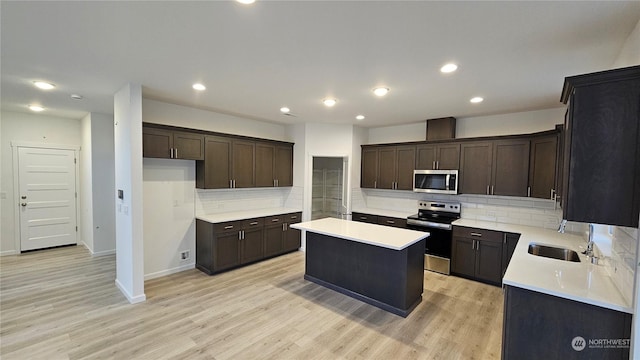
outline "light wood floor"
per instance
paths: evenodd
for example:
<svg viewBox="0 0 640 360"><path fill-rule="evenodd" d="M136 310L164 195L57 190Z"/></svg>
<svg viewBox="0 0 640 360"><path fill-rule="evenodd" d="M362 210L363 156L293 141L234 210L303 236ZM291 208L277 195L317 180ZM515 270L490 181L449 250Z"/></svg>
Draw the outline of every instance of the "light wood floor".
<svg viewBox="0 0 640 360"><path fill-rule="evenodd" d="M0 358L7 359L299 359L494 359L500 357L503 294L500 288L425 271L425 289L422 303L405 319L304 280L304 253L298 252L215 276L208 276L195 269L145 282L146 303L130 305L115 286L115 256L92 258L85 248L73 246L0 258Z"/></svg>

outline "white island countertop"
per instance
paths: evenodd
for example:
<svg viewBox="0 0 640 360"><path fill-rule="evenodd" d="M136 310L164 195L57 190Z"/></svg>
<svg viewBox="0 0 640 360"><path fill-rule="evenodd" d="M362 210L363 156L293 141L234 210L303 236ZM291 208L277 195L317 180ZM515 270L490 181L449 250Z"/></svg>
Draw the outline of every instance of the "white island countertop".
<svg viewBox="0 0 640 360"><path fill-rule="evenodd" d="M333 218L324 218L290 225L290 227L298 229L335 237L387 248L395 250L401 250L429 236L430 233L380 225Z"/></svg>
<svg viewBox="0 0 640 360"><path fill-rule="evenodd" d="M601 264L595 265L590 263L589 259L579 251L587 244L582 237L567 233L562 234L552 230L528 226L473 220L461 219L454 222L453 226L460 226L485 229L511 233L516 233L521 235L503 279L503 285L513 286L614 310L632 314L633 309L614 284L605 267ZM572 262L536 256L528 253L528 247L530 243L534 243L571 249L579 253L580 262Z"/></svg>

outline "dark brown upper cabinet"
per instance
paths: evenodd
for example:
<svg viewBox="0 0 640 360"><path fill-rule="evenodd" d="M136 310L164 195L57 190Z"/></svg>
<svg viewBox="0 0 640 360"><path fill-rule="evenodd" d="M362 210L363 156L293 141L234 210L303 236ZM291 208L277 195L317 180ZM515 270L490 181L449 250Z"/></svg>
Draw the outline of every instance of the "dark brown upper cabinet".
<svg viewBox="0 0 640 360"><path fill-rule="evenodd" d="M375 146L373 147L363 147L362 158L361 187L397 190L413 190L413 171L415 168L416 150L415 146Z"/></svg>
<svg viewBox="0 0 640 360"><path fill-rule="evenodd" d="M493 147L494 143L491 141L482 141L478 142L461 143L459 192L467 194L490 194L491 186L493 155Z"/></svg>
<svg viewBox="0 0 640 360"><path fill-rule="evenodd" d="M569 105L564 127L563 202L563 217L571 221L637 227L640 214L640 66L631 67L575 76L565 78L561 101Z"/></svg>
<svg viewBox="0 0 640 360"><path fill-rule="evenodd" d="M205 136L205 161L196 162L196 187L208 189L232 188L232 172L231 168L232 140L229 138L217 136Z"/></svg>
<svg viewBox="0 0 640 360"><path fill-rule="evenodd" d="M551 135L536 137L532 137L530 146L529 187L528 191L530 197L551 199L555 200L557 188L557 176L558 142L559 134L551 134Z"/></svg>
<svg viewBox="0 0 640 360"><path fill-rule="evenodd" d="M143 157L156 158L199 160L204 160L204 137L202 134L179 131L175 131L161 128L157 128L147 125L143 125Z"/></svg>
<svg viewBox="0 0 640 360"><path fill-rule="evenodd" d="M434 170L438 169L445 170L455 170L459 169L460 163L460 143L444 143L442 144L424 144L416 146L416 169L423 170Z"/></svg>
<svg viewBox="0 0 640 360"><path fill-rule="evenodd" d="M257 142L255 150L256 157L255 162L255 175L256 187L284 187L293 185L293 176L292 172L293 166L293 146L289 145L285 146L266 143Z"/></svg>
<svg viewBox="0 0 640 360"><path fill-rule="evenodd" d="M494 142L493 151L493 155L492 178L490 190L490 195L517 196L526 197L528 194L528 185L530 146L529 138L520 140L498 140Z"/></svg>

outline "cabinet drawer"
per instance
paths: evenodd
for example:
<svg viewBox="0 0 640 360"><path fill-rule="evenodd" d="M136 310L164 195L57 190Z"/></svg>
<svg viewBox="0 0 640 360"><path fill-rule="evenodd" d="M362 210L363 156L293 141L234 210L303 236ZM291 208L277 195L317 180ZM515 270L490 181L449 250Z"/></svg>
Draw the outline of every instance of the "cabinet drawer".
<svg viewBox="0 0 640 360"><path fill-rule="evenodd" d="M378 224L388 226L390 226L402 228L406 228L406 219L396 218L392 217L378 216Z"/></svg>
<svg viewBox="0 0 640 360"><path fill-rule="evenodd" d="M274 216L264 217L264 225L267 226L276 224L280 224L285 222L285 216L281 215L278 215Z"/></svg>
<svg viewBox="0 0 640 360"><path fill-rule="evenodd" d="M264 218L252 218L254 219L250 219L242 220L242 228L246 230L251 228L262 227L264 224Z"/></svg>
<svg viewBox="0 0 640 360"><path fill-rule="evenodd" d="M461 237L474 239L478 240L498 242L503 242L503 233L498 231L489 230L483 229L454 226L453 229L453 237Z"/></svg>
<svg viewBox="0 0 640 360"><path fill-rule="evenodd" d="M214 233L224 233L229 232L238 231L242 228L243 222L241 221L233 221L229 222L217 223L213 224Z"/></svg>
<svg viewBox="0 0 640 360"><path fill-rule="evenodd" d="M355 221L378 224L378 216L369 214L353 212L352 215L352 220Z"/></svg>
<svg viewBox="0 0 640 360"><path fill-rule="evenodd" d="M283 215L282 216L285 222L290 223L296 223L301 222L301 213L291 213Z"/></svg>

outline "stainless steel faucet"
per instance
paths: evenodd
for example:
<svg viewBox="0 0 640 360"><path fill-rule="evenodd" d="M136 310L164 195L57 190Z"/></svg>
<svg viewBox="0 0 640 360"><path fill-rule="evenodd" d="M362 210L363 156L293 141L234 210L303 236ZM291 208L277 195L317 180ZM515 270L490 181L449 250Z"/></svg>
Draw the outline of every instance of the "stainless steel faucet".
<svg viewBox="0 0 640 360"><path fill-rule="evenodd" d="M567 220L565 219L563 219L560 224L558 230L559 233L565 233L565 229L567 222Z"/></svg>
<svg viewBox="0 0 640 360"><path fill-rule="evenodd" d="M589 233L588 238L589 238L586 249L583 253L588 256L591 257L593 256L593 249L594 241L593 243L594 230L594 226L591 222L589 225Z"/></svg>

